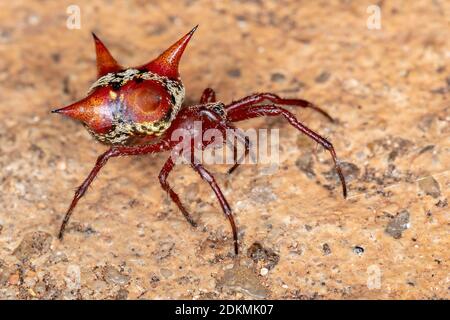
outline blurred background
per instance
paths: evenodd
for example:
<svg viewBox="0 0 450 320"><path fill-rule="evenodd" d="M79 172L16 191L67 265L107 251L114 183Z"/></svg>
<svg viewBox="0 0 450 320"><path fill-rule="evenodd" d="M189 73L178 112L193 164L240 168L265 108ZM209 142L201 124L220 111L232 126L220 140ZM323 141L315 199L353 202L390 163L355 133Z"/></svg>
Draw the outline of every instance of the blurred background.
<svg viewBox="0 0 450 320"><path fill-rule="evenodd" d="M157 299L245 299L262 298L285 299L449 299L449 221L450 74L449 1L231 1L1 1L0 7L0 299ZM157 176L167 156L112 159L76 208L63 243L56 239L57 230L75 191L105 147L95 143L81 125L48 112L82 98L96 77L94 44L90 33L95 31L122 65L141 65L154 57L198 23L199 27L182 58L180 72L187 91L187 104L196 103L205 87L213 87L223 103L257 92L273 92L286 97L300 97L316 103L338 120L333 124L309 110L293 110L301 121L331 140L343 164L350 189L347 201L342 199L340 187L328 154L279 119L259 119L241 123L243 128L280 128L280 169L273 172L262 166L243 165L232 177L225 177L226 166L211 167L234 211L239 228L242 254L239 264L234 261L229 227L211 190L187 167L180 166L169 180L200 224L193 230L160 188Z"/></svg>

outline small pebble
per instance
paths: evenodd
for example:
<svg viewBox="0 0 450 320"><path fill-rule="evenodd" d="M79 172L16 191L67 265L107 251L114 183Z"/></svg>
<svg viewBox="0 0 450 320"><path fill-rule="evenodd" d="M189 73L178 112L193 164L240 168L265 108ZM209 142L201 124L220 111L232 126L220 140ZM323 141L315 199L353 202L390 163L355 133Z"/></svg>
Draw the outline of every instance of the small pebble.
<svg viewBox="0 0 450 320"><path fill-rule="evenodd" d="M315 82L318 83L324 83L330 78L331 74L329 72L325 71L320 74L320 75L315 78Z"/></svg>
<svg viewBox="0 0 450 320"><path fill-rule="evenodd" d="M260 273L261 276L266 276L268 274L269 270L266 268L261 268Z"/></svg>
<svg viewBox="0 0 450 320"><path fill-rule="evenodd" d="M161 271L160 272L163 277L167 279L168 278L174 273L170 270L165 268L163 268L159 270Z"/></svg>
<svg viewBox="0 0 450 320"><path fill-rule="evenodd" d="M130 279L130 277L126 275L121 274L117 269L111 266L106 266L105 269L104 273L105 281L109 283L110 284L124 285L128 283Z"/></svg>
<svg viewBox="0 0 450 320"><path fill-rule="evenodd" d="M37 256L41 256L50 251L50 248L52 240L52 236L48 233L41 231L38 231L26 234L21 242L18 247L14 250L13 254L20 260L24 261Z"/></svg>
<svg viewBox="0 0 450 320"><path fill-rule="evenodd" d="M358 255L361 256L364 252L365 251L363 247L359 246L355 246L353 249L353 252Z"/></svg>
<svg viewBox="0 0 450 320"><path fill-rule="evenodd" d="M283 82L285 79L286 78L284 74L278 72L271 74L271 81L276 82Z"/></svg>
<svg viewBox="0 0 450 320"><path fill-rule="evenodd" d="M385 230L386 233L390 235L395 239L400 239L403 231L409 228L409 219L410 215L408 211L407 210L403 210L396 215L388 224Z"/></svg>
<svg viewBox="0 0 450 320"><path fill-rule="evenodd" d="M323 253L324 255L328 255L331 254L331 250L330 246L326 243L325 244L324 243L322 247Z"/></svg>
<svg viewBox="0 0 450 320"><path fill-rule="evenodd" d="M431 176L430 176L423 179L419 180L418 184L421 191L425 193L425 194L433 197L434 198L438 198L441 194L439 183Z"/></svg>
<svg viewBox="0 0 450 320"><path fill-rule="evenodd" d="M235 78L239 78L241 75L241 73L240 69L229 69L227 73L230 77Z"/></svg>
<svg viewBox="0 0 450 320"><path fill-rule="evenodd" d="M250 199L255 202L259 204L266 204L271 202L277 200L277 197L273 192L271 187L267 185L260 185L262 186L257 186L252 189L250 195Z"/></svg>
<svg viewBox="0 0 450 320"><path fill-rule="evenodd" d="M80 289L81 285L81 273L80 266L76 265L70 265L67 267L65 280L67 288L67 289L72 290L76 290Z"/></svg>

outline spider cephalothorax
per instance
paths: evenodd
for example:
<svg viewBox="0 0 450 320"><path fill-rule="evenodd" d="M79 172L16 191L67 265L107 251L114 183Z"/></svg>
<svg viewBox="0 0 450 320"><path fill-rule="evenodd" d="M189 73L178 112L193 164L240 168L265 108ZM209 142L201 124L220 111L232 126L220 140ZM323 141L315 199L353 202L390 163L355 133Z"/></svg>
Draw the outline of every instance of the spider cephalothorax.
<svg viewBox="0 0 450 320"><path fill-rule="evenodd" d="M193 148L204 149L214 142L197 138L210 129L216 129L225 135L227 131L236 129L233 123L244 120L264 116L282 116L295 128L320 144L330 152L342 185L344 198L347 192L344 178L332 144L297 120L293 114L281 106L290 106L314 109L332 120L326 112L306 100L298 99L284 99L272 93L264 93L254 94L228 104L216 101L215 92L209 88L205 89L199 103L195 105L182 107L184 98L184 88L178 73L178 64L183 53L196 28L188 33L158 57L149 63L135 68L125 68L119 65L99 39L94 35L97 59L98 80L92 85L87 97L67 107L52 111L81 121L91 134L99 141L110 146L106 152L99 156L94 167L83 183L77 190L60 228L59 238L63 237L65 228L76 205L100 170L111 157L151 154L166 151L174 151L178 146L178 140L172 140L172 134L178 129L185 130ZM188 161L193 169L210 185L232 227L235 253L238 254L238 234L230 206L211 173L195 157L195 153L189 153ZM195 222L167 181L168 176L176 164L178 152L172 153L159 174L159 180L162 187L176 204L191 225L196 226ZM238 160L236 148L234 154L234 164L228 173L235 170L249 151L250 145L248 137L237 135L237 140L245 146L245 154ZM200 132L195 125L196 121L202 124Z"/></svg>

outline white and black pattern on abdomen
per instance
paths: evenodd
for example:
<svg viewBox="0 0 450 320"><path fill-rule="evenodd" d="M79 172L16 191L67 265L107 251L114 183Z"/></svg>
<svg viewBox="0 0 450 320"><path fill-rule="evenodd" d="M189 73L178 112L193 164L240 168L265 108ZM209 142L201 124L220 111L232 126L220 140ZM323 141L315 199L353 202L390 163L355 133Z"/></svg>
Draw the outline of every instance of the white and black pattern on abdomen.
<svg viewBox="0 0 450 320"><path fill-rule="evenodd" d="M101 77L90 87L89 92L90 93L97 88L109 86L114 90L118 90L129 81L135 81L150 80L159 82L166 90L169 93L172 106L169 119L165 120L170 122L175 118L183 103L185 96L185 90L181 81L167 78L169 77L161 76L152 72L130 68L120 72L114 73L109 73Z"/></svg>

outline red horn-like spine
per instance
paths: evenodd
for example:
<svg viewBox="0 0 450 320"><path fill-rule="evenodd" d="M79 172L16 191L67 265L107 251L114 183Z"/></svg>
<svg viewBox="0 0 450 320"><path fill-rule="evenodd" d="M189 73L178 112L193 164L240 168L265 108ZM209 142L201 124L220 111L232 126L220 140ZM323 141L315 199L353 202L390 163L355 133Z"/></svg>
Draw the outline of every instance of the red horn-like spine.
<svg viewBox="0 0 450 320"><path fill-rule="evenodd" d="M157 74L163 76L173 79L179 79L179 72L178 70L179 62L187 45L192 37L198 26L198 24L188 33L166 50L160 55L155 59L141 67L143 69Z"/></svg>

